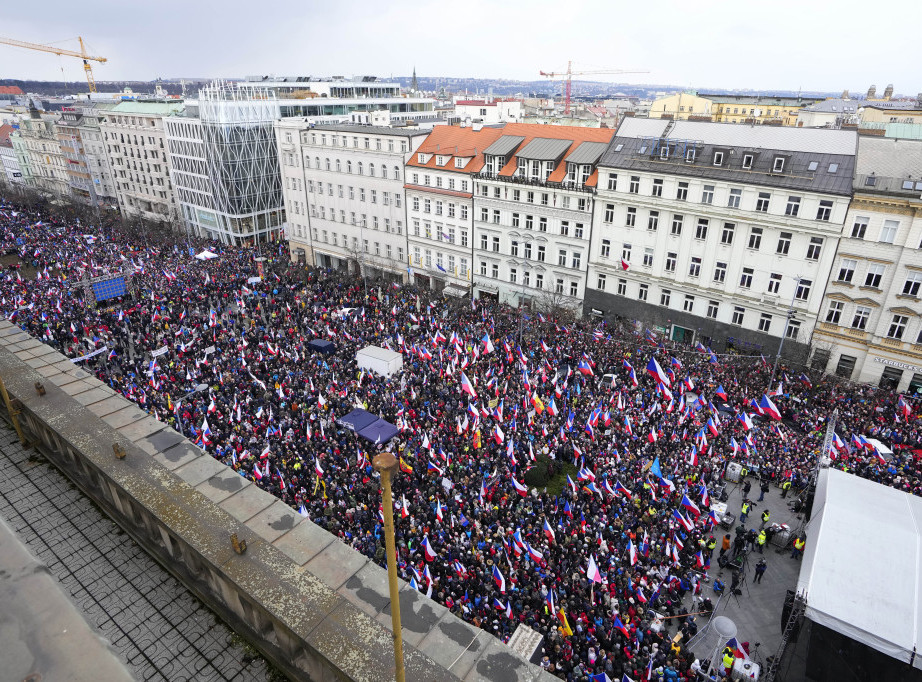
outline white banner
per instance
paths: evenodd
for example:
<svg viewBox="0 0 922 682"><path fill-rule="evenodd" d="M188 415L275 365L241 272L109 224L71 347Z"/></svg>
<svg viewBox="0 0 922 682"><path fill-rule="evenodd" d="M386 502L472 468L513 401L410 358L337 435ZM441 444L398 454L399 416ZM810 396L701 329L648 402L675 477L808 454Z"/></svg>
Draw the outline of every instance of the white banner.
<svg viewBox="0 0 922 682"><path fill-rule="evenodd" d="M103 347L92 352L76 358L71 359L71 363L77 363L100 354L109 350L107 346L103 346Z"/></svg>

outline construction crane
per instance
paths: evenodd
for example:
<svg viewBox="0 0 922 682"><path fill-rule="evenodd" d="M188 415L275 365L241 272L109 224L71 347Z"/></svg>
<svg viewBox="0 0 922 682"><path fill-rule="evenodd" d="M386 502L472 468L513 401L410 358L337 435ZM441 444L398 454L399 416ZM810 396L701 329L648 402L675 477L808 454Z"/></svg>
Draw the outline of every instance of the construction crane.
<svg viewBox="0 0 922 682"><path fill-rule="evenodd" d="M98 56L92 56L87 53L82 37L77 37L80 44L80 52L60 48L50 45L31 43L18 40L0 37L0 44L4 44L29 49L51 53L63 56L77 57L83 60L83 67L85 71L90 93L97 93L95 81L89 61L96 61L102 63L107 62L107 58Z"/></svg>
<svg viewBox="0 0 922 682"><path fill-rule="evenodd" d="M572 71L572 61L568 61L567 71L547 72L539 70L539 75L551 78L565 78L565 114L569 115L570 111L572 80L572 76L614 74L643 73L650 73L647 71L623 70L612 69L606 70L576 71Z"/></svg>

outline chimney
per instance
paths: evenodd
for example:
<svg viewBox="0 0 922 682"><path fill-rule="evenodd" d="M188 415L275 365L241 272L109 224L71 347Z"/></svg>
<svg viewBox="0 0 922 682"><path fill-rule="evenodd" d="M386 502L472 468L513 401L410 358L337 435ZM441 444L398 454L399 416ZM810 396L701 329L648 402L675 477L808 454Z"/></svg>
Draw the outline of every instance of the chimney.
<svg viewBox="0 0 922 682"><path fill-rule="evenodd" d="M869 89L868 90L866 98L870 100L876 98L876 85L871 85Z"/></svg>
<svg viewBox="0 0 922 682"><path fill-rule="evenodd" d="M884 99L888 101L890 100L893 94L893 90L894 88L893 84L888 84L885 89L884 94Z"/></svg>

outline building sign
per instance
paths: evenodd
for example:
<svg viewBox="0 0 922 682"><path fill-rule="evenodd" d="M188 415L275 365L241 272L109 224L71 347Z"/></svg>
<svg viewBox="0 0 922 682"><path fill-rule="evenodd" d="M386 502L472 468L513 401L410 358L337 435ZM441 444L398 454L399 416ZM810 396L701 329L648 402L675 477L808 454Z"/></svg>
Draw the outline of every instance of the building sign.
<svg viewBox="0 0 922 682"><path fill-rule="evenodd" d="M922 369L919 368L910 364L888 359L887 358L875 357L873 361L880 363L899 368L912 371L916 373L922 372Z"/></svg>
<svg viewBox="0 0 922 682"><path fill-rule="evenodd" d="M727 337L727 343L736 347L749 348L755 350L762 350L763 346L755 343L746 341L732 337Z"/></svg>

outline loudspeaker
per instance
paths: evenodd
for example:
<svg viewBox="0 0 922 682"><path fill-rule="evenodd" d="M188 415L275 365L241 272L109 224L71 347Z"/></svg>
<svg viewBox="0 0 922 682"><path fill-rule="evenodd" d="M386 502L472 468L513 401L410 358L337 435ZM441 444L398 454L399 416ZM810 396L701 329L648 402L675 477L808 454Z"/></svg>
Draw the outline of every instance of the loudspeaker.
<svg viewBox="0 0 922 682"><path fill-rule="evenodd" d="M791 590L787 590L782 610L781 621L781 632L783 633L792 611L795 597L795 592Z"/></svg>

